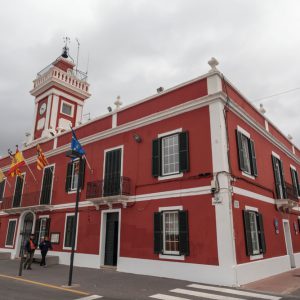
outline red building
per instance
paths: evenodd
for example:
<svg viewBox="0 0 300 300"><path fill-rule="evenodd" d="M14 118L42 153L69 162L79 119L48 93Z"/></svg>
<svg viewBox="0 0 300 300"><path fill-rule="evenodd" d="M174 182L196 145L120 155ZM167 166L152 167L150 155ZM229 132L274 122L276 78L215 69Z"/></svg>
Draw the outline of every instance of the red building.
<svg viewBox="0 0 300 300"><path fill-rule="evenodd" d="M81 185L76 243L75 265L96 268L115 266L118 271L174 278L216 284L239 285L289 270L300 265L300 244L298 204L300 193L297 171L300 171L300 150L255 108L216 68L217 62L214 58L208 62L212 69L204 75L122 108L118 99L115 103L117 108L107 114L81 125L83 103L89 96L89 86L83 73L76 70L65 54L37 75L32 92L36 103L34 126L31 138L22 150L26 161L33 171L36 182L26 166L22 167L23 177L8 178L0 184L0 252L10 252L12 258L19 257L25 237L33 231L38 241L48 233L54 245L51 255L59 256L60 264L69 264L77 184ZM79 168L77 160L71 161L66 155L71 139L70 125L74 127L77 136L86 152L87 162ZM36 144L40 144L49 162L48 166L41 172L36 169ZM10 157L0 159L0 167L4 172L9 169ZM79 172L83 180L78 182Z"/></svg>

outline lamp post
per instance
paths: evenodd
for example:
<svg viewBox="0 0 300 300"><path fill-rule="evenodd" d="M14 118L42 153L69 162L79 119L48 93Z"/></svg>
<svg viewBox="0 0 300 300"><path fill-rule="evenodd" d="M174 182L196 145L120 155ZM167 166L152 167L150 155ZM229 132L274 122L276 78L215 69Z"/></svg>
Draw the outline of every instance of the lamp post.
<svg viewBox="0 0 300 300"><path fill-rule="evenodd" d="M77 188L76 196L75 213L72 233L71 240L71 244L72 246L71 251L70 264L69 273L68 286L72 286L73 267L74 261L75 245L77 226L79 201L81 184L81 174L80 169L81 171L82 158L82 154L74 150L70 150L66 152L66 156L71 158L74 159L79 158L79 170Z"/></svg>

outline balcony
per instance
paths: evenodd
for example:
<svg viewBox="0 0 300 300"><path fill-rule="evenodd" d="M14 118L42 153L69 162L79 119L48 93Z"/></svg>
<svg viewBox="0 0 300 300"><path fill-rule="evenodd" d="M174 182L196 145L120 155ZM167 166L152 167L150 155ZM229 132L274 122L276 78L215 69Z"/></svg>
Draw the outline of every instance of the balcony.
<svg viewBox="0 0 300 300"><path fill-rule="evenodd" d="M130 178L121 176L111 176L104 179L105 180L100 180L87 183L86 199L90 200L98 209L100 205L107 205L111 208L113 204L120 203L126 208L128 202L130 202L131 188L131 183Z"/></svg>
<svg viewBox="0 0 300 300"><path fill-rule="evenodd" d="M44 211L49 210L53 207L50 204L51 199L49 194L48 202L47 200L46 202L44 197L44 201L40 202L41 195L41 191L37 191L35 192L22 194L20 198L18 197L13 196L7 197L1 199L2 203L1 202L0 209L1 211L9 214L20 213L26 210L39 211ZM53 196L53 191L52 194Z"/></svg>
<svg viewBox="0 0 300 300"><path fill-rule="evenodd" d="M298 192L297 190L292 184L285 182L286 192L286 196L280 199L275 199L275 203L277 207L277 209L286 210L291 210L295 207L298 206L299 200L298 196Z"/></svg>

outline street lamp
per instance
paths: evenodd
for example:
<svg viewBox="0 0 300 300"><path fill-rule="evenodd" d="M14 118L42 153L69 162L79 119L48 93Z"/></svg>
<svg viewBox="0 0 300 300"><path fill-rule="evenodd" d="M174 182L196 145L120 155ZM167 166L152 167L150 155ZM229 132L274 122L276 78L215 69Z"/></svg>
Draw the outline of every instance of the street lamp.
<svg viewBox="0 0 300 300"><path fill-rule="evenodd" d="M80 171L81 170L82 158L82 154L74 150L70 150L66 152L66 156L72 159L80 158L79 159L79 170L77 188L76 196L75 213L75 219L73 225L72 235L71 240L71 244L72 244L70 261L69 276L68 286L71 286L72 284L73 269L74 259L75 245L77 226L78 214L79 198L80 194L79 194L81 186L81 175L82 175Z"/></svg>

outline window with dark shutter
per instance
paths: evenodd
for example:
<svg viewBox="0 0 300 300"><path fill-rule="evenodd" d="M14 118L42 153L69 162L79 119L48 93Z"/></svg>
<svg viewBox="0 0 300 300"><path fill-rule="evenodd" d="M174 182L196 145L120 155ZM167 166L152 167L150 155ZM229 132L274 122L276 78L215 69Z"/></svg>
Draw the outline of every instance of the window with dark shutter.
<svg viewBox="0 0 300 300"><path fill-rule="evenodd" d="M73 162L69 162L67 166L66 182L65 187L65 191L68 192L71 190L72 173L73 166Z"/></svg>
<svg viewBox="0 0 300 300"><path fill-rule="evenodd" d="M68 248L72 247L72 238L74 226L75 216L73 215L68 215L66 219L65 234L64 243L64 247Z"/></svg>
<svg viewBox="0 0 300 300"><path fill-rule="evenodd" d="M298 175L297 171L293 168L290 168L292 181L293 186L294 190L294 194L296 197L300 197L300 188L299 184ZM1 193L0 195L1 197Z"/></svg>
<svg viewBox="0 0 300 300"><path fill-rule="evenodd" d="M238 150L239 166L241 171L245 171L246 169L244 161L245 161L244 156L242 141L242 133L237 130L236 129L237 142Z"/></svg>
<svg viewBox="0 0 300 300"><path fill-rule="evenodd" d="M158 253L163 253L163 224L162 213L158 212L155 212L154 215L154 253L160 254Z"/></svg>
<svg viewBox="0 0 300 300"><path fill-rule="evenodd" d="M34 232L35 237L34 240L37 241L35 242L39 244L40 240L40 236L41 222L42 219L41 218L37 218L36 220L35 227L35 234Z"/></svg>
<svg viewBox="0 0 300 300"><path fill-rule="evenodd" d="M272 161L273 169L275 184L276 194L278 199L282 199L286 198L286 189L285 185L284 178L282 163L278 158L272 155Z"/></svg>
<svg viewBox="0 0 300 300"><path fill-rule="evenodd" d="M49 166L51 167L45 167L44 170L44 174L43 179L41 196L40 203L42 205L46 205L50 204L51 200L53 178L54 166Z"/></svg>
<svg viewBox="0 0 300 300"><path fill-rule="evenodd" d="M13 246L15 230L16 226L16 220L9 220L8 227L7 235L6 239L5 246Z"/></svg>
<svg viewBox="0 0 300 300"><path fill-rule="evenodd" d="M85 176L86 160L84 159L82 159L81 162L79 173L80 173L79 178L79 186L82 191L84 188Z"/></svg>
<svg viewBox="0 0 300 300"><path fill-rule="evenodd" d="M189 171L189 137L188 132L182 132L171 135L165 136L158 139L153 140L152 145L152 177L167 176Z"/></svg>
<svg viewBox="0 0 300 300"><path fill-rule="evenodd" d="M260 253L266 253L266 247L264 231L263 221L262 214L257 213L258 226L258 230L260 246Z"/></svg>
<svg viewBox="0 0 300 300"><path fill-rule="evenodd" d="M20 207L22 195L23 189L23 187L25 175L24 173L22 176L17 176L16 178L16 182L14 195L13 200L13 207Z"/></svg>
<svg viewBox="0 0 300 300"><path fill-rule="evenodd" d="M245 210L243 211L244 227L245 233L246 249L246 253L248 256L253 255L252 248L252 240L251 236L250 221L249 211Z"/></svg>
<svg viewBox="0 0 300 300"><path fill-rule="evenodd" d="M188 256L189 254L189 235L188 216L188 212L186 211L179 211L179 249L180 255L183 255Z"/></svg>
<svg viewBox="0 0 300 300"><path fill-rule="evenodd" d="M251 169L251 173L253 176L257 176L258 175L257 168L256 155L255 153L254 142L253 140L249 140L250 146L250 153Z"/></svg>
<svg viewBox="0 0 300 300"><path fill-rule="evenodd" d="M4 197L4 193L6 180L5 178L1 183L0 181L0 202Z"/></svg>

